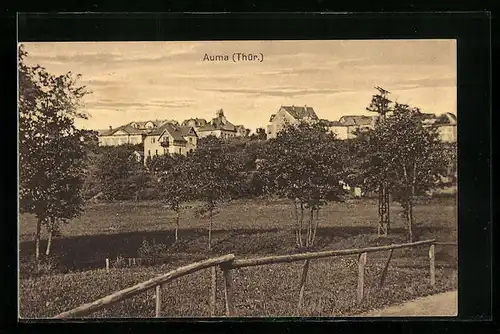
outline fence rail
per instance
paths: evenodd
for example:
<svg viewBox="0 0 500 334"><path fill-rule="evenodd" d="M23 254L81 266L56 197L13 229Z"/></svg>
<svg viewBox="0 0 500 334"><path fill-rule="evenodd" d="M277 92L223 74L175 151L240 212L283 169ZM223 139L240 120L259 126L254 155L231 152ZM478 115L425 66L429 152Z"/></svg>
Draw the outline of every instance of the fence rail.
<svg viewBox="0 0 500 334"><path fill-rule="evenodd" d="M156 289L155 317L161 317L161 294L162 285L177 278L211 267L210 306L210 315L215 316L216 292L217 283L216 272L217 265L222 270L224 282L225 316L235 316L235 311L233 293L232 270L240 268L300 261L304 261L302 272L300 279L297 311L299 315L303 302L303 297L309 268L310 260L331 257L358 255L358 278L357 297L358 303L364 299L364 273L368 253L384 251L390 251L384 266L379 284L379 289L383 286L389 265L395 249L409 248L429 245L429 281L431 285L435 285L435 248L437 244L447 245L452 243L437 243L434 239L415 242L363 248L315 252L237 260L233 253L219 257L209 259L178 268L165 274L114 293L90 303L85 304L57 315L53 318L60 319L74 317L82 317L151 289Z"/></svg>
<svg viewBox="0 0 500 334"><path fill-rule="evenodd" d="M231 269L264 265L271 264L286 263L314 259L343 256L354 255L365 253L377 252L394 249L407 248L423 245L428 245L433 244L436 240L426 240L412 243L398 244L383 246L371 247L356 249L337 250L317 252L313 252L278 256L272 256L252 259L234 260L231 264Z"/></svg>
<svg viewBox="0 0 500 334"><path fill-rule="evenodd" d="M57 315L53 318L63 318L76 317L88 315L108 306L112 305L146 291L155 288L158 290L161 285L180 277L214 266L234 260L234 254L229 254L223 256L202 261L178 268L165 274L125 289L119 291L90 303L85 304L66 312ZM157 302L157 314L158 312L158 300L161 300L161 293L156 296Z"/></svg>

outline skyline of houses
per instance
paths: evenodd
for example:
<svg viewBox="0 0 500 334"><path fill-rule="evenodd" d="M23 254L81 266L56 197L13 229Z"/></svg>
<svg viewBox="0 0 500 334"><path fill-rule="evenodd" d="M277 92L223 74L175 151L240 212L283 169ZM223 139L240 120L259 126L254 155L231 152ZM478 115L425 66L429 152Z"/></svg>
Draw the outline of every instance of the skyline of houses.
<svg viewBox="0 0 500 334"><path fill-rule="evenodd" d="M223 109L218 109L214 118L209 121L203 118L192 118L179 122L175 120L155 120L130 122L115 129L111 127L107 130L98 130L99 146L116 146L126 144L143 144L143 158L167 154L178 154L185 155L196 150L198 139L212 135L222 139L249 136L250 130L241 125L235 125L226 118ZM313 107L292 105L287 107L282 105L276 113L271 114L268 122L264 127L267 139L276 138L277 134L287 125L292 125L303 121L312 123L321 122L341 140L356 138L356 133L374 128L378 116L356 115L344 115L337 121L333 121L319 118ZM444 142L457 142L457 117L449 112L439 115L423 113L422 123L426 127L436 127L440 140Z"/></svg>

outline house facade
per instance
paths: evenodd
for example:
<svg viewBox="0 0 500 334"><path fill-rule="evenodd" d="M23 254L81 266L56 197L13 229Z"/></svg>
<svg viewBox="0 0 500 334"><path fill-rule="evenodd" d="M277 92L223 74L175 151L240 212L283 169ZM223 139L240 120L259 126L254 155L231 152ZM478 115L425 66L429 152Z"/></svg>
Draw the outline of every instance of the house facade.
<svg viewBox="0 0 500 334"><path fill-rule="evenodd" d="M425 118L423 121L424 126L428 127L432 127L436 128L439 138L442 142L455 143L457 140L457 119L455 115L450 113L445 113L438 116L431 114L425 114Z"/></svg>
<svg viewBox="0 0 500 334"><path fill-rule="evenodd" d="M180 126L170 123L166 123L152 131L145 137L144 144L144 163L147 157L150 157L168 154L175 154L186 155L192 152L196 149L198 136L193 127L187 126Z"/></svg>
<svg viewBox="0 0 500 334"><path fill-rule="evenodd" d="M329 130L336 135L338 139L342 139L343 140L355 138L357 131L362 131L374 128L376 117L366 116L343 116L337 121L331 121L329 125Z"/></svg>
<svg viewBox="0 0 500 334"><path fill-rule="evenodd" d="M157 120L153 121L131 122L114 129L110 126L108 130L98 130L98 136L99 146L117 146L125 144L141 144L144 142L145 138L150 132L164 124L169 123L176 124L176 121L166 120Z"/></svg>
<svg viewBox="0 0 500 334"><path fill-rule="evenodd" d="M269 120L269 124L267 126L267 139L276 138L278 133L282 130L288 125L296 124L302 121L310 122L314 122L320 120L312 107L302 106L293 106L281 106L276 114L272 114Z"/></svg>
<svg viewBox="0 0 500 334"><path fill-rule="evenodd" d="M216 112L216 117L209 121L199 118L186 120L181 124L185 126L190 126L194 128L199 138L210 136L215 136L224 139L241 136L247 133L246 129L241 125L235 125L226 118L222 109L221 109Z"/></svg>

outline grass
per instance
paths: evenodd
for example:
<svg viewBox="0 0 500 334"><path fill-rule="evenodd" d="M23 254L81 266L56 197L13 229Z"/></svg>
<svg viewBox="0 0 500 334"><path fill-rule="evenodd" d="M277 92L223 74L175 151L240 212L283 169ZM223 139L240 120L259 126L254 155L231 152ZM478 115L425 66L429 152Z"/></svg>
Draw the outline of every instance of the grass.
<svg viewBox="0 0 500 334"><path fill-rule="evenodd" d="M213 252L206 252L208 219L195 216L194 209L186 209L182 217L180 234L181 241L174 244L174 214L155 202L104 204L89 206L83 216L64 227L63 236L54 240L53 249L59 273L30 278L23 269L30 261L34 247L32 239L35 223L33 216L23 215L20 220L20 305L22 317L48 317L166 272L179 266L216 255L233 253L239 258L298 252L295 248L290 206L284 200L247 200L233 202L223 207L214 220ZM395 251L385 286L382 290L376 289L387 252L369 254L366 272L366 298L360 306L355 303L357 266L354 258L348 257L311 261L302 316L350 315L440 291L457 289L457 248L438 246L436 257L437 262L436 287L429 287L427 247ZM237 316L294 316L298 296L298 287L302 262L240 269L234 272L235 299ZM394 205L392 233L389 238L376 237L377 206L374 201L364 200L355 202L331 204L321 211L316 249L343 249L406 242L403 221L395 215L399 208ZM169 283L163 294L166 316L183 317L208 316L209 271L205 270ZM417 240L435 238L441 241L457 241L456 203L452 198L424 202L415 209L417 223L414 234ZM144 239L164 244L166 251L164 264L147 267L112 269L110 273L100 270L90 270L84 263L95 263L97 268L103 268L106 256L113 259L119 256L136 257ZM153 290L99 312L93 316L136 317L154 316ZM219 285L218 298L218 314L223 315L223 291Z"/></svg>

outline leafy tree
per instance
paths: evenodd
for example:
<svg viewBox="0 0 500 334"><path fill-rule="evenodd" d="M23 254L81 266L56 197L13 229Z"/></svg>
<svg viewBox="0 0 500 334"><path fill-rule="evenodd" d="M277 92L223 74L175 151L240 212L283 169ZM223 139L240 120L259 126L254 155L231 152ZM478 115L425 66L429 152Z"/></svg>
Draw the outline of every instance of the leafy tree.
<svg viewBox="0 0 500 334"><path fill-rule="evenodd" d="M434 128L424 127L422 120L422 114L418 108L411 108L407 105L395 103L393 115L380 124L372 134L371 140L377 142L379 151L383 158L383 163L384 169L390 177L391 181L390 186L394 195L394 199L401 204L407 227L409 241L413 242L413 228L415 221L413 213L414 199L417 194L422 194L429 190L440 186L440 180L446 173L447 163L442 145Z"/></svg>
<svg viewBox="0 0 500 334"><path fill-rule="evenodd" d="M265 140L267 139L267 135L265 129L263 128L257 128L255 133L250 136L251 139L254 140Z"/></svg>
<svg viewBox="0 0 500 334"><path fill-rule="evenodd" d="M153 156L148 160L146 161L146 165L148 170L153 173L162 173L168 170L172 167L175 162L175 160L172 155L166 154L164 155Z"/></svg>
<svg viewBox="0 0 500 334"><path fill-rule="evenodd" d="M105 199L110 201L117 200L138 199L142 191L147 187L148 177L143 165L131 156L132 151L124 147L114 147L101 154L97 163L97 167L96 178L100 185L100 189Z"/></svg>
<svg viewBox="0 0 500 334"><path fill-rule="evenodd" d="M286 127L278 134L277 138L270 140L260 170L261 178L265 181L268 192L276 194L280 197L290 199L293 204L293 210L296 226L296 242L298 247L310 247L314 245L318 224L318 214L321 208L329 201L340 201L344 192L340 182L344 175L344 165L345 153L340 142L320 124L313 124L302 123ZM306 234L305 241L303 236L305 211L309 213L309 219L306 228Z"/></svg>
<svg viewBox="0 0 500 334"><path fill-rule="evenodd" d="M183 203L193 198L194 189L192 189L192 185L188 176L191 172L189 163L185 157L181 155L176 155L170 159L172 163L163 171L160 174L159 184L163 199L169 207L172 210L176 213L175 224L176 224L175 233L175 240L178 241L178 230L180 226L180 216Z"/></svg>
<svg viewBox="0 0 500 334"><path fill-rule="evenodd" d="M74 75L70 72L57 76L49 73L39 65L31 66L26 63L27 53L21 45L18 52L19 96L18 104L19 116L19 197L20 211L34 214L37 219L35 238L35 257L38 264L40 257L40 244L41 226L45 225L50 233L46 253L50 255L50 247L53 234L60 228L60 224L67 222L81 213L83 209L82 185L84 177L83 168L88 144L91 139L91 133L75 129L74 118L87 118L86 112L80 111L81 101L84 96L89 93L84 86L79 86L77 82L79 75Z"/></svg>
<svg viewBox="0 0 500 334"><path fill-rule="evenodd" d="M211 250L212 242L212 236L213 218L217 207L224 202L229 201L237 195L241 186L242 178L241 170L228 155L226 155L221 141L217 138L213 138L207 137L204 144L200 147L187 158L188 179L188 183L195 198L204 202L201 212L209 212L208 250Z"/></svg>
<svg viewBox="0 0 500 334"><path fill-rule="evenodd" d="M385 157L375 148L374 154L369 162L372 166L368 168L369 172L370 186L375 182L378 193L378 210L379 216L378 235L382 234L386 236L389 232L390 226L390 179L387 168L385 168L386 164ZM378 114L375 124L375 127L377 127L386 120L386 116L391 110L391 105L392 101L387 98L390 92L380 87L374 87L378 90L378 94L373 95L367 110ZM386 138L378 137L379 143L375 144L380 145L380 141L384 141L391 140L391 134L387 134L390 135Z"/></svg>

